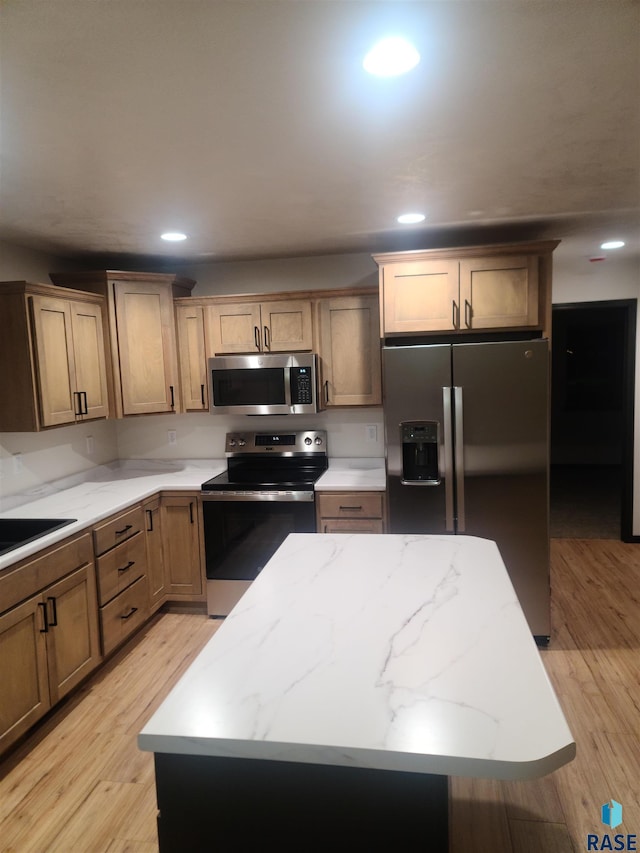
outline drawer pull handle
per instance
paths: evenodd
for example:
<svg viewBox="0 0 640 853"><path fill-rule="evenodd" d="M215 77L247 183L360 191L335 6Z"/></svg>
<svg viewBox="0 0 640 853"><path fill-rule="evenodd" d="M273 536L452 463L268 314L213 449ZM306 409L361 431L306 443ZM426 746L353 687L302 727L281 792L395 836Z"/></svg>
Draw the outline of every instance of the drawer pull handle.
<svg viewBox="0 0 640 853"><path fill-rule="evenodd" d="M134 565L135 565L135 561L129 561L127 565L121 568L118 568L118 573L123 573L127 571Z"/></svg>
<svg viewBox="0 0 640 853"><path fill-rule="evenodd" d="M153 527L153 511L148 509L146 510L148 521L147 533L148 532L153 532L154 528Z"/></svg>
<svg viewBox="0 0 640 853"><path fill-rule="evenodd" d="M267 325L263 326L264 338L264 346L265 350L270 350L271 348L270 331Z"/></svg>
<svg viewBox="0 0 640 853"><path fill-rule="evenodd" d="M205 401L205 385L201 383L201 401L203 408L204 408L206 404Z"/></svg>
<svg viewBox="0 0 640 853"><path fill-rule="evenodd" d="M83 402L80 414L84 415L88 414L88 407L87 392L83 391L79 393Z"/></svg>
<svg viewBox="0 0 640 853"><path fill-rule="evenodd" d="M175 409L175 401L174 386L170 384L169 388L170 392L170 407L172 410Z"/></svg>
<svg viewBox="0 0 640 853"><path fill-rule="evenodd" d="M342 511L360 511L363 509L362 505L356 506L348 506L340 505L339 509Z"/></svg>
<svg viewBox="0 0 640 853"><path fill-rule="evenodd" d="M133 616L135 612L137 612L138 608L136 607L132 607L129 613L126 614L121 616L121 620L126 620Z"/></svg>
<svg viewBox="0 0 640 853"><path fill-rule="evenodd" d="M194 523L193 502L189 502L189 509L190 523L194 525Z"/></svg>
<svg viewBox="0 0 640 853"><path fill-rule="evenodd" d="M123 529L115 531L115 535L119 536L124 534L129 531L132 527L132 525L128 523Z"/></svg>
<svg viewBox="0 0 640 853"><path fill-rule="evenodd" d="M48 624L53 627L58 626L57 619L57 613L56 598L52 596L48 596L47 601L51 603L52 620Z"/></svg>

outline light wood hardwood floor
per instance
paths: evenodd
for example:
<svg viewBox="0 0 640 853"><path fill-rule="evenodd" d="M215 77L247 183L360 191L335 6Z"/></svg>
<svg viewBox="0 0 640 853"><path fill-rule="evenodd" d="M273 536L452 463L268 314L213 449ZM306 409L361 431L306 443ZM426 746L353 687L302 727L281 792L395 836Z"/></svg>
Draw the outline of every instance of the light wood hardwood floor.
<svg viewBox="0 0 640 853"><path fill-rule="evenodd" d="M608 540L552 540L552 586L553 644L541 654L577 743L577 760L549 776L532 782L508 783L462 779L451 780L451 853L580 853L587 849L586 834L606 832L599 819L601 805L613 798L624 805L623 825L614 831L640 834L640 546ZM151 853L157 852L152 755L137 750L136 734L220 623L195 615L168 613L157 616L142 633L36 729L17 750L0 762L0 852L11 853Z"/></svg>

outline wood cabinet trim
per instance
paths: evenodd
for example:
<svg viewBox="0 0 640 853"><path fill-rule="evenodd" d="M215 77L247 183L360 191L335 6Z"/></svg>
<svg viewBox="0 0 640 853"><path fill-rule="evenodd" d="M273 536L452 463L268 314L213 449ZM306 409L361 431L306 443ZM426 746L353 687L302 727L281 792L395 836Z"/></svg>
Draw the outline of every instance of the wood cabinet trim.
<svg viewBox="0 0 640 853"><path fill-rule="evenodd" d="M442 248L373 254L372 258L379 266L417 260L460 259L534 254L539 255L551 254L560 243L560 239L559 240L540 241Z"/></svg>

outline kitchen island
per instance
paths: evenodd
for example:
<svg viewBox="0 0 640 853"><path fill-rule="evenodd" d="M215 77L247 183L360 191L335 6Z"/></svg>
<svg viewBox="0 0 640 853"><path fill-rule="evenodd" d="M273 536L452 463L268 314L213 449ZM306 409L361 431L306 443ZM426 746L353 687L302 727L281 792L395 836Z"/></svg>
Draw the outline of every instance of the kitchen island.
<svg viewBox="0 0 640 853"><path fill-rule="evenodd" d="M397 850L421 837L429 850L447 850L448 775L528 780L551 772L574 758L574 743L495 543L465 536L291 534L139 735L139 748L155 753L160 850L243 849L258 838L276 843L279 849L311 850L325 847L341 835L357 834L360 850L391 841Z"/></svg>

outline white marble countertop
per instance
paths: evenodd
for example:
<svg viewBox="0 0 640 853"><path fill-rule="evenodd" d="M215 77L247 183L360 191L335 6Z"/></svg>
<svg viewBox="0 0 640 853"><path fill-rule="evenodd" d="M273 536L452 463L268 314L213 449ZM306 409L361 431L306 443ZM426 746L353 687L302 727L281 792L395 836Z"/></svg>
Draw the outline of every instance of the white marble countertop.
<svg viewBox="0 0 640 853"><path fill-rule="evenodd" d="M465 536L436 536L291 534L139 735L139 747L147 751L276 760L503 779L532 779L552 771L574 758L575 745L494 542Z"/></svg>
<svg viewBox="0 0 640 853"><path fill-rule="evenodd" d="M72 518L76 521L23 546L0 556L0 571L162 490L200 491L201 483L227 470L227 458L207 460L123 460L34 489L20 504L0 512L0 518ZM328 470L315 485L317 490L384 490L386 486L384 459L374 458L347 458L330 460Z"/></svg>
<svg viewBox="0 0 640 853"><path fill-rule="evenodd" d="M386 487L386 481L385 462L384 458L330 458L328 471L320 477L315 486L315 491L356 491L360 490L385 491Z"/></svg>
<svg viewBox="0 0 640 853"><path fill-rule="evenodd" d="M69 480L42 487L31 494L31 499L0 514L1 518L72 518L76 521L21 547L0 555L0 571L138 502L163 490L199 491L204 481L226 470L226 459L218 460L188 460L175 462L160 460L129 460L99 467L88 474L78 475L76 484L70 485Z"/></svg>

